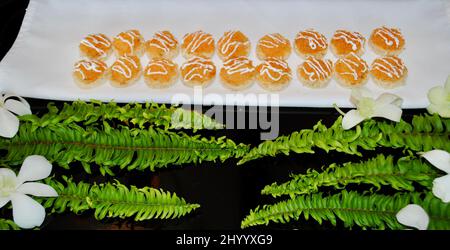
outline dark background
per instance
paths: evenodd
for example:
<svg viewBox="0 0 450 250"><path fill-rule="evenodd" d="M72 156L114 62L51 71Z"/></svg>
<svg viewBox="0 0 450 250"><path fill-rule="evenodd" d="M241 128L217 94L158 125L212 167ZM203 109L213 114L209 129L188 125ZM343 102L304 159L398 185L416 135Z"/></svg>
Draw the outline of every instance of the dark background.
<svg viewBox="0 0 450 250"><path fill-rule="evenodd" d="M228 160L224 163L216 163L210 162L199 164L186 164L182 166L172 166L154 173L148 172L127 171L120 172L114 177L103 177L95 169L93 175L86 174L81 166L75 167L69 171L54 167L57 175L72 175L77 180L102 182L118 179L123 183L129 185L159 187L167 191L174 192L179 196L185 198L187 202L200 204L201 207L189 215L177 220L155 220L143 222L134 222L130 219L125 220L106 219L98 222L93 218L93 214L88 212L79 216L69 212L59 215L55 214L47 217L41 229L178 229L208 230L212 229L229 230L239 229L241 220L256 206L267 203L273 203L274 199L261 195L260 190L266 185L276 182L280 183L286 181L291 173L303 173L309 168L316 168L336 162L341 163L352 160L361 160L358 158L335 152L327 153L319 150L315 155L304 155L293 154L289 156L268 157L247 163L242 166L236 166L236 160ZM293 108L281 108L279 112L280 122L280 135L286 135L294 131L304 128L310 128L320 120L330 126L339 114L333 109ZM0 5L0 61L8 51L14 42L21 25L28 1L22 0L1 0ZM217 136L225 135L236 141L256 145L260 142L260 130L223 130L221 131L202 131L201 134ZM284 225L271 223L267 228L274 229L343 229L341 224L334 228L326 222L321 225L312 220L307 221L303 220ZM30 103L34 113L41 113L46 111L47 100L27 99ZM404 110L404 120L410 120L413 115L425 110ZM395 150L377 150L377 153L383 152L397 154ZM373 156L376 152L365 152L365 158ZM351 186L348 188L364 189L364 186ZM243 112L249 112L243 107L238 107ZM59 106L63 102L54 102ZM257 227L262 230L267 227Z"/></svg>

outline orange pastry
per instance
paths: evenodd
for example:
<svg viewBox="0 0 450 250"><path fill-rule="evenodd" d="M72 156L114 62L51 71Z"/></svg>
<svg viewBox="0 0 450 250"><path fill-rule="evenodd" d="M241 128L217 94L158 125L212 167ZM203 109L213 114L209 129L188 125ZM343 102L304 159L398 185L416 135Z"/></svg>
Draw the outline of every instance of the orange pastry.
<svg viewBox="0 0 450 250"><path fill-rule="evenodd" d="M111 73L110 80L112 85L116 87L124 87L128 86L132 84L138 80L141 74L141 65L140 61L138 57L134 55L124 55L116 60L111 67Z"/></svg>
<svg viewBox="0 0 450 250"><path fill-rule="evenodd" d="M314 57L308 57L307 60L300 65L297 70L297 74L299 79L305 86L313 88L321 88L327 86L332 76L333 72L333 64L331 60L327 59L318 59Z"/></svg>
<svg viewBox="0 0 450 250"><path fill-rule="evenodd" d="M366 62L353 52L343 58L338 59L335 65L335 76L337 80L342 86L347 87L356 87L364 85L367 81L369 72L369 68Z"/></svg>
<svg viewBox="0 0 450 250"><path fill-rule="evenodd" d="M170 86L174 84L178 77L178 68L177 64L168 59L160 58L158 59L154 59L150 61L144 71L144 79L148 86L155 88L165 88Z"/></svg>
<svg viewBox="0 0 450 250"><path fill-rule="evenodd" d="M284 37L278 33L273 33L275 34L270 34L263 37L259 40L256 49L256 53L259 59L263 60L271 57L283 59L287 59L291 53L292 48L291 47L289 40Z"/></svg>
<svg viewBox="0 0 450 250"><path fill-rule="evenodd" d="M248 56L250 52L250 41L242 32L238 31L228 31L217 41L218 53L219 57L223 60L230 58L234 58L242 56Z"/></svg>
<svg viewBox="0 0 450 250"><path fill-rule="evenodd" d="M127 30L129 31L122 32L115 37L113 41L113 46L115 50L115 52L117 56L129 55L134 55L141 56L143 52L144 44L144 40L142 36L138 30Z"/></svg>
<svg viewBox="0 0 450 250"><path fill-rule="evenodd" d="M200 86L205 87L210 84L213 80L216 74L216 67L210 59L199 57L193 57L184 63L181 67L181 73L183 82L188 86Z"/></svg>
<svg viewBox="0 0 450 250"><path fill-rule="evenodd" d="M80 52L81 56L86 57L90 59L97 59L106 60L109 56L111 53L111 42L109 38L105 35L103 34L90 34L81 41L79 45Z"/></svg>
<svg viewBox="0 0 450 250"><path fill-rule="evenodd" d="M187 59L198 56L199 57L210 58L213 56L215 48L214 40L211 34L206 33L202 31L197 31L195 32L186 34L183 38L183 41L181 47L182 52L183 56Z"/></svg>
<svg viewBox="0 0 450 250"><path fill-rule="evenodd" d="M344 57L350 53L354 53L357 55L361 56L364 52L365 39L360 33L356 32L352 32L344 30L337 30L334 34L332 38L330 43L331 49L335 56L340 57Z"/></svg>
<svg viewBox="0 0 450 250"><path fill-rule="evenodd" d="M370 72L376 84L384 88L394 88L398 86L403 85L407 76L408 71L406 67L401 59L395 56L384 57L375 59L372 63Z"/></svg>
<svg viewBox="0 0 450 250"><path fill-rule="evenodd" d="M103 61L97 60L81 60L74 65L73 76L75 82L82 88L90 88L95 87L100 85L104 82L106 77L108 73L108 69L107 65Z"/></svg>
<svg viewBox="0 0 450 250"><path fill-rule="evenodd" d="M178 52L178 42L172 34L168 31L162 31L155 33L152 39L148 40L145 45L146 53L149 58L161 58L172 59L177 56Z"/></svg>
<svg viewBox="0 0 450 250"><path fill-rule="evenodd" d="M309 30L302 31L298 33L294 41L294 46L295 50L302 58L306 58L310 56L317 57L315 58L320 58L324 57L327 52L328 46L327 40L324 35L312 29L307 29Z"/></svg>
<svg viewBox="0 0 450 250"><path fill-rule="evenodd" d="M272 91L278 91L286 87L289 83L292 78L292 74L287 62L281 59L277 58L269 58L256 67L257 75L256 73L256 78L261 87L267 90Z"/></svg>
<svg viewBox="0 0 450 250"><path fill-rule="evenodd" d="M405 40L402 34L399 29L382 26L381 28L376 28L372 33L369 39L369 44L374 51L376 53L383 56L396 55L400 54L404 50L405 44Z"/></svg>
<svg viewBox="0 0 450 250"><path fill-rule="evenodd" d="M241 90L246 88L250 86L254 81L256 73L255 68L251 60L246 57L242 56L235 58L231 58L227 60L223 63L223 66L220 71L220 77L223 85L233 90Z"/></svg>

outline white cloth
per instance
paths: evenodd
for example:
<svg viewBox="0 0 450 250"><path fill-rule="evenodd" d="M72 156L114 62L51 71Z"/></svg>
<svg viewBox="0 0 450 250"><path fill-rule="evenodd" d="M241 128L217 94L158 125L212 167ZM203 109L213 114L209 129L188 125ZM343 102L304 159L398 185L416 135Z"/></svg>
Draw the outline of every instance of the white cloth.
<svg viewBox="0 0 450 250"><path fill-rule="evenodd" d="M343 28L361 32L367 39L374 28L384 25L399 27L406 37L406 49L400 56L410 70L406 86L388 91L404 98L404 108L422 108L428 106L427 91L433 86L442 85L450 72L449 62L450 56L450 22L444 1L413 0L409 1L310 1L230 0L226 1L182 0L155 1L87 0L70 1L58 0L31 0L19 35L13 47L0 63L0 90L12 92L23 96L58 100L97 99L107 101L113 99L120 102L143 101L170 102L175 94L183 93L192 97L193 89L183 85L181 80L169 89L159 90L151 89L145 85L143 79L133 86L123 89L114 88L107 83L98 88L86 90L79 88L72 80L71 73L74 63L79 60L78 43L86 35L92 33L104 33L111 38L122 31L133 28L139 29L147 40L154 32L164 29L171 30L180 41L184 34L201 29L214 35L215 41L228 29L239 29L249 36L252 46L251 59L258 63L255 54L255 47L259 38L268 33L278 32L289 38L291 43L299 30L313 28L325 34L329 40L336 29ZM288 61L293 73L293 79L289 86L278 94L280 106L331 107L333 102L342 107L352 106L349 100L350 90L340 87L333 79L327 88L316 90L302 86L296 76L296 68L303 60L293 52ZM233 92L221 86L218 75L214 83L204 90L203 94L215 93L222 97ZM255 83L251 88L238 93L263 94L268 93ZM370 65L376 56L366 43L366 53L362 56ZM377 95L386 91L369 80L367 87ZM219 72L222 63L216 54L213 58ZM180 65L186 60L180 55L174 60ZM329 50L326 57L335 61L336 59ZM149 62L145 55L141 59L144 66ZM248 98L250 104L257 104L254 99ZM114 56L110 57L108 65L112 63ZM195 100L206 104L207 100ZM234 104L229 100L224 100L228 104Z"/></svg>

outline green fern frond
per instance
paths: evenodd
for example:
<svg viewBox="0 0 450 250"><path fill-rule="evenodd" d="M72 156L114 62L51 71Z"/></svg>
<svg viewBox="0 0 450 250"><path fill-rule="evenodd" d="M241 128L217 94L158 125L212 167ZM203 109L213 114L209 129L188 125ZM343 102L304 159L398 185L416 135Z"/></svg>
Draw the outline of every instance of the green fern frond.
<svg viewBox="0 0 450 250"><path fill-rule="evenodd" d="M175 106L167 107L164 104L160 105L154 103L138 104L140 103L127 104L123 106L118 106L115 102L104 103L94 100L88 103L81 101L76 101L72 103L64 103L63 109L59 110L52 102L48 106L49 112L40 117L36 115L26 115L20 117L21 122L28 122L32 124L33 131L38 128L46 127L50 125L61 124L81 123L84 125L100 125L105 121L117 120L127 125L133 124L139 128L145 128L148 126L160 127L166 129L222 129L224 125L216 122L214 119L200 113L193 111L189 111Z"/></svg>
<svg viewBox="0 0 450 250"><path fill-rule="evenodd" d="M436 169L420 159L415 159L411 157L406 157L399 159L395 164L392 156L386 157L380 154L374 158L367 161L362 161L358 163L347 162L342 165L332 164L323 171L310 170L305 174L293 175L290 181L280 184L274 183L265 187L262 191L262 194L267 194L276 197L283 195L289 195L293 197L297 195L310 194L318 191L320 187L332 187L341 189L351 183L358 184L362 183L372 185L379 189L383 186L390 186L397 190L415 191L413 183L417 183L431 190L433 179L439 176Z"/></svg>
<svg viewBox="0 0 450 250"><path fill-rule="evenodd" d="M69 178L63 176L65 184L51 179L46 180L47 184L55 188L59 196L54 198L43 199L43 204L45 208L49 208L51 212L61 213L67 210L79 214L88 210L93 210L96 219L100 220L106 218L132 218L136 221L155 219L174 219L185 215L200 207L198 204L189 204L183 199L174 194L157 189L147 187L143 188L138 188L134 186L127 187L119 183L89 184L83 182L75 183Z"/></svg>
<svg viewBox="0 0 450 250"><path fill-rule="evenodd" d="M177 133L156 128L142 129L131 129L125 126L116 129L112 128L106 123L102 129L89 127L83 128L75 124L57 124L33 130L31 123L20 124L19 133L11 139L0 138L0 149L8 151L6 156L0 159L0 163L5 163L11 165L21 164L27 156L35 154L44 156L51 162L56 163L62 167L69 168L69 164L76 161L81 163L87 172L91 173L90 164L94 163L99 165L101 173L113 174L111 167L117 166L130 170L135 169L140 170L149 169L153 171L157 168L165 167L170 164L177 165L188 163L198 163L204 161L222 161L233 157L240 158L248 151L249 147L243 144L236 145L233 141L224 137L207 139L197 135L191 136L181 132Z"/></svg>
<svg viewBox="0 0 450 250"><path fill-rule="evenodd" d="M242 228L258 225L268 225L269 222L282 223L286 223L299 220L303 216L307 221L310 217L320 224L324 221L328 221L335 226L338 220L342 221L345 227L350 228L356 225L363 228L383 229L387 228L394 229L401 229L405 227L397 222L396 215L399 210L411 203L417 204L423 207L430 217L430 223L428 229L450 229L450 205L442 202L429 193L424 196L418 193L406 194L397 194L390 196L376 194L368 195L363 195L353 192L342 191L341 193L330 196L325 196L321 193L296 197L292 199L280 202L273 205L266 205L261 208L258 207L249 214L241 223Z"/></svg>
<svg viewBox="0 0 450 250"><path fill-rule="evenodd" d="M11 220L7 219L0 218L0 230L20 230L20 227Z"/></svg>
<svg viewBox="0 0 450 250"><path fill-rule="evenodd" d="M287 136L281 136L273 141L266 141L254 148L238 162L239 165L251 160L257 159L266 156L274 156L282 153L288 156L290 152L301 153L314 153L315 148L319 148L325 150L326 152L333 151L343 152L348 154L361 156L360 150L374 150L378 147L382 147L401 148L416 151L426 151L434 149L440 149L450 151L450 119L441 118L437 115L432 116L429 115L415 116L411 124L403 121L396 123L388 121L377 121L372 119L365 121L351 130L344 130L341 125L342 121L341 115L329 129L319 121L312 129L305 129L295 132Z"/></svg>

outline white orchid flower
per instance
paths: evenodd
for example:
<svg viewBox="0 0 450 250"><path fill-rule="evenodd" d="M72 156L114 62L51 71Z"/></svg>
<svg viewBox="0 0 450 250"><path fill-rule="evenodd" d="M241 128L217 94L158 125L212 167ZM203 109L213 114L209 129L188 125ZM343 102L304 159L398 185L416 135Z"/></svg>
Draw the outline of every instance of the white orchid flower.
<svg viewBox="0 0 450 250"><path fill-rule="evenodd" d="M31 228L39 226L43 223L45 216L45 210L43 206L28 196L26 195L32 195L42 197L54 197L58 196L57 192L51 186L33 181L40 180L46 178L51 174L52 166L50 163L45 157L37 155L33 155L27 157L24 161L18 175L16 175L11 169L5 168L0 168L0 209L10 201L12 202L13 212L13 220L20 228Z"/></svg>
<svg viewBox="0 0 450 250"><path fill-rule="evenodd" d="M17 133L19 126L19 120L14 114L21 116L27 114L31 114L30 106L26 100L21 97L15 95L7 94L0 94L0 136L4 137L11 138ZM11 98L17 98L17 100Z"/></svg>
<svg viewBox="0 0 450 250"><path fill-rule="evenodd" d="M450 118L450 75L449 75L446 82L444 86L439 86L431 88L428 93L428 98L430 102L430 104L427 108L427 109L431 114L438 113L441 117Z"/></svg>
<svg viewBox="0 0 450 250"><path fill-rule="evenodd" d="M398 122L401 118L402 112L401 107L403 100L396 95L388 93L381 94L378 98L374 99L371 92L364 88L352 89L350 101L356 106L357 110L351 110L346 113L344 113L338 109L337 109L340 113L344 115L342 122L342 127L346 130L352 128L366 119L369 119L375 117L383 117L390 120Z"/></svg>
<svg viewBox="0 0 450 250"><path fill-rule="evenodd" d="M397 221L402 224L409 227L413 227L418 229L421 230L426 230L428 227L429 221L429 217L425 210L420 206L415 204L410 204L400 210L396 215Z"/></svg>
<svg viewBox="0 0 450 250"><path fill-rule="evenodd" d="M432 150L421 154L424 158L437 168L445 172L447 175L434 179L432 191L434 195L439 198L446 203L450 202L450 153L443 150Z"/></svg>

